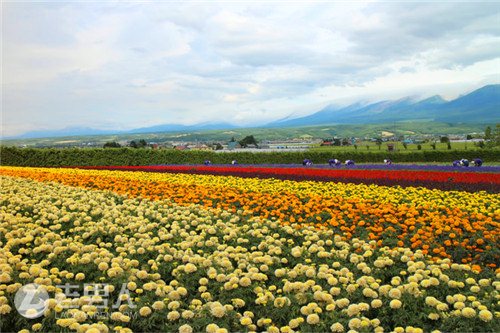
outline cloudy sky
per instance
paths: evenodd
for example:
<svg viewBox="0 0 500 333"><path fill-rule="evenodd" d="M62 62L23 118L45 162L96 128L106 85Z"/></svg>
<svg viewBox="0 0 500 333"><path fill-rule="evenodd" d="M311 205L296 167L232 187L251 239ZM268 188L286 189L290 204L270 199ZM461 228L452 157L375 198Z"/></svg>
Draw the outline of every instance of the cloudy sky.
<svg viewBox="0 0 500 333"><path fill-rule="evenodd" d="M229 122L241 125L254 125L282 118L291 114L298 116L314 112L331 103L342 105L354 101L440 94L449 99L487 84L500 82L500 2L494 2L271 2L119 2L93 2L2 2L2 135L9 136L32 130L83 126L104 129L127 129L167 123Z"/></svg>

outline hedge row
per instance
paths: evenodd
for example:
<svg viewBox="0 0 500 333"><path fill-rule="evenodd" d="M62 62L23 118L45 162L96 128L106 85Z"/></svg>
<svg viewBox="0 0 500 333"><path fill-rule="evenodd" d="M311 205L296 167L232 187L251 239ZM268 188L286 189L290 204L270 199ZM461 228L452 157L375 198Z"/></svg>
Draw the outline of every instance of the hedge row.
<svg viewBox="0 0 500 333"><path fill-rule="evenodd" d="M257 153L245 152L223 153L216 153L212 151L187 151L165 150L135 149L130 148L108 149L99 148L95 149L80 149L28 148L0 147L0 164L15 166L37 166L41 167L58 166L84 166L107 165L144 165L167 164L200 164L207 159L216 164L229 164L233 160L237 160L241 164L295 164L300 163L306 158L311 159L315 164L327 163L328 159L335 158L342 160L351 159L358 163L381 163L385 158L389 158L395 162L449 162L463 158L471 159L476 158L481 158L487 163L500 162L500 150L462 151L426 151L410 153L365 152L281 152Z"/></svg>

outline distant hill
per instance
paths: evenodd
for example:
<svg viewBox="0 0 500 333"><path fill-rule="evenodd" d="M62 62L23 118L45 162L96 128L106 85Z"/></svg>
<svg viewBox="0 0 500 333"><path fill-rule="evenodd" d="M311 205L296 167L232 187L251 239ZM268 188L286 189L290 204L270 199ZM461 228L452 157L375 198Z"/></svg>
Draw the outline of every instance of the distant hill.
<svg viewBox="0 0 500 333"><path fill-rule="evenodd" d="M237 126L227 123L200 123L202 124L190 125L166 124L153 126L135 129L125 132L131 134L144 133L167 132L181 132L188 131L209 130L232 129L237 128Z"/></svg>
<svg viewBox="0 0 500 333"><path fill-rule="evenodd" d="M289 116L283 119L259 126L263 128L297 127L317 125L350 124L377 124L407 121L453 123L451 124L464 123L472 124L500 122L500 84L483 87L452 101L446 101L437 95L423 100L417 100L407 97L396 100L386 100L373 103L365 103L359 102L343 107L336 105L329 105L317 112L307 116L295 118ZM102 130L84 127L71 127L59 130L32 131L19 136L4 139L26 139L76 136L139 134L173 132L184 132L237 129L245 128L245 126L239 126L227 123L213 123L207 122L192 125L164 124L124 131Z"/></svg>
<svg viewBox="0 0 500 333"><path fill-rule="evenodd" d="M159 132L181 132L205 130L233 129L238 127L227 123L204 123L200 124L188 126L177 124L166 124L134 129L126 131L101 130L87 127L70 127L58 130L41 130L28 132L19 136L3 138L6 139L25 139L48 138L83 136L108 135L115 134L119 135L128 134L154 133Z"/></svg>
<svg viewBox="0 0 500 333"><path fill-rule="evenodd" d="M380 123L396 121L427 121L475 123L482 122L495 122L500 121L500 84L483 87L468 94L448 102L439 96L435 96L419 101L408 97L393 101L381 101L369 104L356 103L343 108L333 105L329 105L314 114L303 117L292 119L288 118L270 123L268 127L288 127L333 124L357 124Z"/></svg>
<svg viewBox="0 0 500 333"><path fill-rule="evenodd" d="M21 139L44 138L61 137L91 135L105 135L118 133L118 131L101 130L85 127L67 127L67 128L56 130L40 130L28 132L18 136L11 138ZM5 139L11 139L10 137Z"/></svg>

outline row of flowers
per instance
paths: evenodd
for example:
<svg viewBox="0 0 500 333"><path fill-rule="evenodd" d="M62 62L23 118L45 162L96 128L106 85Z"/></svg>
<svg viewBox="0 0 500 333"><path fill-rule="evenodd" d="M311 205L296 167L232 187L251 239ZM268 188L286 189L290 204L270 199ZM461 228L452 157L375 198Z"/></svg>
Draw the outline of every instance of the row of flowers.
<svg viewBox="0 0 500 333"><path fill-rule="evenodd" d="M236 168L232 166L217 166L211 165L207 166L193 165L167 165L163 166L85 166L78 168L85 169L137 171L175 173L228 175L242 177L273 178L295 180L309 180L346 182L383 185L418 186L448 190L462 190L473 191L484 190L492 192L500 192L500 178L498 173L490 172L460 172L442 171L388 170L372 169L374 170L327 169L287 167L241 166Z"/></svg>
<svg viewBox="0 0 500 333"><path fill-rule="evenodd" d="M410 170L433 171L473 172L500 172L500 166L490 165L483 165L480 167L460 167L460 160L456 160L459 162L455 166L451 165L433 164L420 164L394 163L391 159L386 159L380 163L357 163L347 166L344 162L337 160L341 163L337 165L333 164L334 166L341 167L349 167L349 169L360 169L367 170L365 169L400 170ZM304 164L241 164L234 161L230 164L222 164L204 163L204 165L217 166L231 166L235 168L253 166L268 167L291 168L297 168ZM309 165L313 168L325 169L330 169L332 165L328 164L315 164ZM168 164L155 165L158 166L167 166Z"/></svg>
<svg viewBox="0 0 500 333"><path fill-rule="evenodd" d="M118 195L108 191L92 190L3 175L0 190L2 219L0 223L0 330L5 331L56 331L90 333L162 331L187 333L198 332L348 332L444 332L497 331L500 315L497 304L500 288L500 273L489 269L478 272L473 265L456 263L448 259L433 260L420 249L381 246L374 240L355 238L345 240L332 229L297 228L264 218L220 209L206 209L198 205L180 206L165 200L151 200ZM25 319L16 310L14 296L21 286L29 283L38 283L49 293L45 311L37 319ZM38 169L29 172L50 175L84 177L94 174L99 186L99 177L107 172ZM106 284L106 295L93 295L95 283ZM69 295L59 286L67 284L82 286ZM152 185L145 180L152 175L142 174L143 187ZM127 177L127 173L112 173L113 176ZM110 183L120 181L108 174ZM477 198L470 203L477 209ZM14 170L1 168L2 174ZM481 212L488 214L486 207L482 207ZM141 183L128 183L135 187Z"/></svg>
<svg viewBox="0 0 500 333"><path fill-rule="evenodd" d="M1 167L0 174L61 183L85 188L109 190L119 194L156 200L168 199L178 204L188 206L194 203L213 209L222 209L247 216L257 216L268 219L274 219L283 224L297 227L312 226L323 229L329 229L347 239L357 238L376 241L379 246L403 246L419 250L437 258L450 258L459 262L481 264L476 269L488 266L495 267L500 259L497 243L500 230L500 199L497 194L457 192L448 192L411 187L407 188L306 181L300 182L266 179L246 178L206 175L200 175L92 170L44 168L27 168Z"/></svg>
<svg viewBox="0 0 500 333"><path fill-rule="evenodd" d="M350 159L343 161L333 158L328 160L326 164L320 164L318 165L314 164L312 160L305 158L302 163L303 166L316 166L323 167L327 165L331 167L339 167L343 165L351 167L356 165L355 161ZM470 160L464 159L452 161L452 168L445 168L451 170L456 170L456 167L469 167L471 164ZM416 168L423 169L432 169L436 167L441 168L444 166L428 165L415 165L399 164L399 168L410 169ZM483 166L483 160L479 158L472 159L472 165L479 167ZM383 165L388 166L393 166L393 161L387 158L383 160ZM371 165L380 167L380 164L363 164L362 167L366 168L370 168ZM488 168L492 171L499 171L500 167L495 166L491 166ZM205 160L202 164L207 166L214 164L209 160ZM235 166L239 165L238 160L232 160L231 165ZM295 164L289 164L287 165L280 165L283 166L298 166Z"/></svg>

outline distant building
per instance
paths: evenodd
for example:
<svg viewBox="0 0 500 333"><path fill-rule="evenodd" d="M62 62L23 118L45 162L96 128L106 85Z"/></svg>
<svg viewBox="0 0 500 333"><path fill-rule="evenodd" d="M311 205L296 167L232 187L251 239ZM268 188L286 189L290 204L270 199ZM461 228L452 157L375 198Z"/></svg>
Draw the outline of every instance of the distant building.
<svg viewBox="0 0 500 333"><path fill-rule="evenodd" d="M179 146L175 146L174 149L177 150L183 151L185 150L189 150L189 147L186 145L177 145Z"/></svg>

